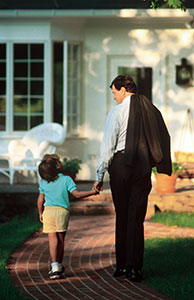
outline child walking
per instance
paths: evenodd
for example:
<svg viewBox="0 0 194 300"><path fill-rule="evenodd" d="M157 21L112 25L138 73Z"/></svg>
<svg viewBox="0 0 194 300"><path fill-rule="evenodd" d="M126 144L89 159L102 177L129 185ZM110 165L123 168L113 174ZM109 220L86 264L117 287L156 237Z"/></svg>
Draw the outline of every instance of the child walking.
<svg viewBox="0 0 194 300"><path fill-rule="evenodd" d="M50 258L51 262L51 269L49 272L49 279L57 279L63 277L65 269L62 264L64 252L65 236L67 231L69 220L69 210L70 208L68 192L72 194L75 198L79 198L86 197L97 194L97 192L93 190L87 191L78 191L77 187L74 181L68 176L63 175L63 166L58 155L54 154L46 154L39 165L39 173L42 180L39 186L39 194L37 202L38 209L40 221L43 223L43 232L48 234Z"/></svg>

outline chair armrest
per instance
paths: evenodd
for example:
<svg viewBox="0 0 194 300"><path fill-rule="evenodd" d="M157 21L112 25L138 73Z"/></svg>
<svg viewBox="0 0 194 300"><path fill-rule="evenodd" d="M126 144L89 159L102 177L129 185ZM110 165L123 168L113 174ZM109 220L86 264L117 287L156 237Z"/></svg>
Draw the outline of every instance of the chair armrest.
<svg viewBox="0 0 194 300"><path fill-rule="evenodd" d="M56 147L51 143L46 141L42 141L39 146L38 149L38 151L36 153L36 157L38 157L42 158L45 154L50 153L48 154L53 153L55 153Z"/></svg>

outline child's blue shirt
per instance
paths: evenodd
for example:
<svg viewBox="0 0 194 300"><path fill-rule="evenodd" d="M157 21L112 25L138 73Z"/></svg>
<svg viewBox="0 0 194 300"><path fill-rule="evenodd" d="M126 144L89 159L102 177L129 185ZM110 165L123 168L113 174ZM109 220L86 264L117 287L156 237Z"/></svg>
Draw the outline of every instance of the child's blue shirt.
<svg viewBox="0 0 194 300"><path fill-rule="evenodd" d="M64 174L58 174L58 178L54 181L48 183L47 181L43 180L41 182L39 186L39 191L45 195L45 199L44 206L60 206L65 208L69 210L70 209L69 198L68 192L72 193L77 187L75 183L72 179L71 177L63 175Z"/></svg>

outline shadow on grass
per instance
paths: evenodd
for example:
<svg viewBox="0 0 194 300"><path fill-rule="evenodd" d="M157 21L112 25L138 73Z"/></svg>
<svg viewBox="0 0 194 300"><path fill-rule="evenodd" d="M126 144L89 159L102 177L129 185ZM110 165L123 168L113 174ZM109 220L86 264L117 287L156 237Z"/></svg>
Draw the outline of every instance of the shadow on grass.
<svg viewBox="0 0 194 300"><path fill-rule="evenodd" d="M189 300L194 299L194 278L193 274L194 260L194 239L190 238L176 238L172 239L168 238L166 239L150 239L145 242L144 270L145 284L150 287L163 294L175 300Z"/></svg>
<svg viewBox="0 0 194 300"><path fill-rule="evenodd" d="M5 193L1 194L0 192L0 224L5 223L9 221L17 215L23 215L28 214L34 210L36 209L36 205L38 194L34 193Z"/></svg>

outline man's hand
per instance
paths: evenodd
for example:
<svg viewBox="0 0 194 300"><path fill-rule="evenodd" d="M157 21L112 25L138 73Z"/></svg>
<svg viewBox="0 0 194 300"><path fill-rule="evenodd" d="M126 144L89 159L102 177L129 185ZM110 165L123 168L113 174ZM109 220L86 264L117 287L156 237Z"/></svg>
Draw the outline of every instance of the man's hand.
<svg viewBox="0 0 194 300"><path fill-rule="evenodd" d="M93 185L93 190L96 190L94 191L99 192L103 190L103 181L95 181Z"/></svg>

